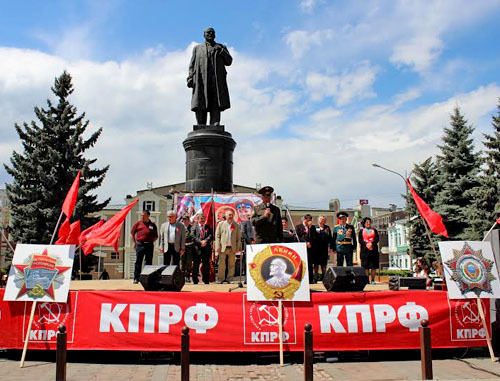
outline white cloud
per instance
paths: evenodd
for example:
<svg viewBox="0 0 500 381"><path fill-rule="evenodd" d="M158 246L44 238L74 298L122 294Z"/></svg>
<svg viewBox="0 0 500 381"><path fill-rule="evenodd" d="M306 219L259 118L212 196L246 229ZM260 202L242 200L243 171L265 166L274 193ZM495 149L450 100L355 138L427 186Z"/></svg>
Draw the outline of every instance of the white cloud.
<svg viewBox="0 0 500 381"><path fill-rule="evenodd" d="M303 30L296 30L289 33L285 35L285 42L290 48L292 52L294 58L298 59L302 57L310 50L316 47L322 47L327 41L332 40L334 35L332 29L326 29L324 30L319 30L314 32L310 32Z"/></svg>
<svg viewBox="0 0 500 381"><path fill-rule="evenodd" d="M375 96L372 87L376 77L377 69L371 66L367 63L364 63L350 71L346 71L341 75L330 76L315 72L308 73L306 80L306 85L313 101L320 101L326 97L331 97L335 99L337 105L343 106L349 103L355 99L363 99Z"/></svg>
<svg viewBox="0 0 500 381"><path fill-rule="evenodd" d="M488 0L476 3L472 7L468 0L444 0L440 1L410 1L330 3L322 7L322 12L314 14L314 19L296 29L288 30L284 38L294 58L308 59L309 65L329 67L333 65L337 66L354 61L365 59L370 55L372 62L376 57L381 61L387 60L399 68L406 68L424 74L434 67L446 46L447 40L453 38L455 30L464 31L474 25L480 25L481 21L499 10L500 2L493 0Z"/></svg>
<svg viewBox="0 0 500 381"><path fill-rule="evenodd" d="M301 0L299 6L303 11L307 13L311 13L317 4L324 2L321 0Z"/></svg>

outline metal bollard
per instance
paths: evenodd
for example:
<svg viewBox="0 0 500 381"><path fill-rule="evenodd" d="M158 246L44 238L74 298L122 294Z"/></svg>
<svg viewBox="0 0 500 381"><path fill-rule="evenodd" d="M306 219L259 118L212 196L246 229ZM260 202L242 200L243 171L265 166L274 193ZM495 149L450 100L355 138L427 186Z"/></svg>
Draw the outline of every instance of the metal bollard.
<svg viewBox="0 0 500 381"><path fill-rule="evenodd" d="M182 328L181 343L181 381L189 381L190 376L189 373L190 362L189 345L189 328L185 326Z"/></svg>
<svg viewBox="0 0 500 381"><path fill-rule="evenodd" d="M421 325L419 328L420 338L421 360L421 364L422 380L433 380L432 357L432 353L431 334L430 329L428 326L429 322L426 320L422 320Z"/></svg>
<svg viewBox="0 0 500 381"><path fill-rule="evenodd" d="M313 381L313 365L314 361L313 356L314 355L313 350L313 339L312 324L306 323L304 329L304 381Z"/></svg>
<svg viewBox="0 0 500 381"><path fill-rule="evenodd" d="M66 381L66 374L67 352L67 337L66 326L62 325L58 327L57 338L56 363L56 381Z"/></svg>

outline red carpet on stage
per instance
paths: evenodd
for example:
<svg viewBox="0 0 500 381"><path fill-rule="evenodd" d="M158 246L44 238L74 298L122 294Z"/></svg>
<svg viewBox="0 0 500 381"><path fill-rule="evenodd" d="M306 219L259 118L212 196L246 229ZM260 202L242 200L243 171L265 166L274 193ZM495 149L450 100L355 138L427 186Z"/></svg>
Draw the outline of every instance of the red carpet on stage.
<svg viewBox="0 0 500 381"><path fill-rule="evenodd" d="M245 293L207 292L74 291L70 291L68 303L37 303L29 345L29 349L55 349L57 327L63 323L68 329L68 350L112 350L179 351L182 326L190 327L191 351L279 351L277 302L247 302ZM476 301L448 301L446 291L381 291L377 292L338 293L311 293L311 302L284 302L284 350L289 351L303 351L303 333L305 323L312 323L314 336L314 351L347 350L406 349L419 348L418 328L422 319L430 321L433 348L486 346L485 333L478 315ZM4 290L0 290L0 348L22 348L32 302L3 302ZM485 309L489 310L488 301L483 301Z"/></svg>

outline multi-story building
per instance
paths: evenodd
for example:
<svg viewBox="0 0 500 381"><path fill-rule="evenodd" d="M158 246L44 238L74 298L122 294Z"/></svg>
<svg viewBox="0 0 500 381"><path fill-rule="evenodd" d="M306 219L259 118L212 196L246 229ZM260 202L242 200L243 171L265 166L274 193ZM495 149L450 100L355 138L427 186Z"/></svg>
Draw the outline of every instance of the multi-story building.
<svg viewBox="0 0 500 381"><path fill-rule="evenodd" d="M401 219L395 221L387 228L389 248L389 270L412 270L412 261L409 252L408 235L409 237L409 228L407 225L407 219Z"/></svg>

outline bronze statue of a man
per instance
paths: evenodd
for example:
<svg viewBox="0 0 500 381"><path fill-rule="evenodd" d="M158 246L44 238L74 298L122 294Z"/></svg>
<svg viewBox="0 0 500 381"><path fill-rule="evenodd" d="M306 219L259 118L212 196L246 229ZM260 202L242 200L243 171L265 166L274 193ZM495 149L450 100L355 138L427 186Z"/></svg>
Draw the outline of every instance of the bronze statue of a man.
<svg viewBox="0 0 500 381"><path fill-rule="evenodd" d="M206 125L208 111L210 114L210 125L220 125L220 112L230 108L230 101L226 78L227 73L225 67L231 65L232 58L226 46L215 42L215 30L212 28L208 28L204 31L205 43L199 44L194 47L189 67L189 75L187 79L187 86L193 89L192 93L191 110L195 112L198 125Z"/></svg>

